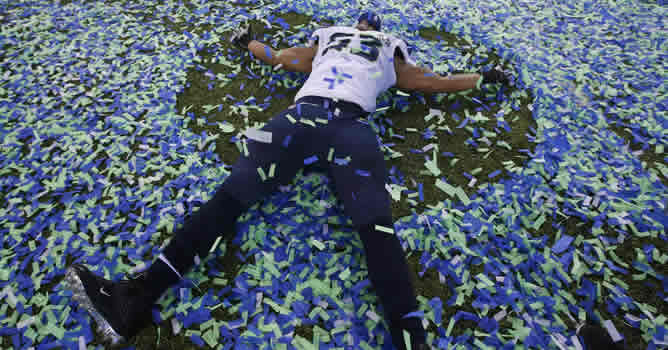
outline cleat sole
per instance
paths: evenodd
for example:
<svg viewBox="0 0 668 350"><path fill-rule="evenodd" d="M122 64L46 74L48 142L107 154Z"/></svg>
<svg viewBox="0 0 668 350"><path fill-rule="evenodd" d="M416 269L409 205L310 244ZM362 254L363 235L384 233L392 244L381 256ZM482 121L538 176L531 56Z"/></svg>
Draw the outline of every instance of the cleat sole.
<svg viewBox="0 0 668 350"><path fill-rule="evenodd" d="M72 298L92 316L96 323L98 332L102 334L104 339L114 345L118 345L124 343L125 341L124 337L118 334L109 323L95 308L92 302L85 291L85 289L81 280L78 276L74 269L68 268L66 273L65 280L68 288L73 294Z"/></svg>

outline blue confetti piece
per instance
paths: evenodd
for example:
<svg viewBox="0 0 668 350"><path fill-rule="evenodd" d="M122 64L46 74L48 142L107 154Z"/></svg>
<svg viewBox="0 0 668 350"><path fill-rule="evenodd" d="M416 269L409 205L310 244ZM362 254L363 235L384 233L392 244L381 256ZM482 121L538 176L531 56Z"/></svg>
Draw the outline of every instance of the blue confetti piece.
<svg viewBox="0 0 668 350"><path fill-rule="evenodd" d="M370 176L370 172L358 169L355 170L356 174L357 174L361 176L368 177Z"/></svg>
<svg viewBox="0 0 668 350"><path fill-rule="evenodd" d="M420 310L412 312L411 312L403 316L402 318L409 318L413 317L420 318L424 318L424 311Z"/></svg>
<svg viewBox="0 0 668 350"><path fill-rule="evenodd" d="M495 177L501 173L503 171L501 170L497 170L493 172L488 175L488 179L489 177L490 179Z"/></svg>
<svg viewBox="0 0 668 350"><path fill-rule="evenodd" d="M305 159L304 162L305 165L308 165L313 163L317 161L318 161L318 157L315 155L314 155L310 157Z"/></svg>
<svg viewBox="0 0 668 350"><path fill-rule="evenodd" d="M468 123L469 119L470 118L465 118L463 122L455 128L461 128L463 127Z"/></svg>
<svg viewBox="0 0 668 350"><path fill-rule="evenodd" d="M572 236L567 235L563 235L558 242L556 242L552 248L552 251L557 254L559 254L566 250L574 239Z"/></svg>
<svg viewBox="0 0 668 350"><path fill-rule="evenodd" d="M286 148L287 148L292 138L292 135L287 135L284 139L284 140L282 144L283 147Z"/></svg>
<svg viewBox="0 0 668 350"><path fill-rule="evenodd" d="M200 347L204 347L205 346L205 342L204 341L199 335L195 334L191 334L190 338L192 342L200 346Z"/></svg>

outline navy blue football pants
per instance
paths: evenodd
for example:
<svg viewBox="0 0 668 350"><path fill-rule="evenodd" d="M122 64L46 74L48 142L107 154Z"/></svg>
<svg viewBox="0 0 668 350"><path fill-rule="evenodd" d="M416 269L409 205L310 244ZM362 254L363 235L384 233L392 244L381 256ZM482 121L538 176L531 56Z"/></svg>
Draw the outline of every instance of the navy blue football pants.
<svg viewBox="0 0 668 350"><path fill-rule="evenodd" d="M311 166L324 170L332 181L337 198L343 203L345 214L350 218L363 243L370 281L381 302L386 321L390 325L393 345L403 350L403 328L410 332L412 343L425 340L425 335L419 319L401 317L417 309L417 302L404 252L396 235L376 230L375 225L393 228L389 195L384 187L389 175L374 130L360 119L368 114L356 104L310 96L298 100L296 104L272 118L261 130L272 133L271 144L248 139L247 144L248 156L241 155L233 166L230 174L211 199L190 216L162 252L165 258L183 275L193 266L195 257L204 258L219 235L232 236L237 218L252 205L276 192L279 186L289 184L300 169L305 168L305 159ZM178 276L163 264L154 263L148 271L149 278L156 283L154 293L157 298L170 286L178 282ZM272 163L276 164L274 177L263 180L257 169L262 168L267 176ZM348 164L337 164L334 158L344 159L349 157ZM330 147L334 149L332 161L328 161ZM320 123L316 118L327 120L327 124ZM291 123L288 114L296 121ZM300 119L314 123L303 123Z"/></svg>

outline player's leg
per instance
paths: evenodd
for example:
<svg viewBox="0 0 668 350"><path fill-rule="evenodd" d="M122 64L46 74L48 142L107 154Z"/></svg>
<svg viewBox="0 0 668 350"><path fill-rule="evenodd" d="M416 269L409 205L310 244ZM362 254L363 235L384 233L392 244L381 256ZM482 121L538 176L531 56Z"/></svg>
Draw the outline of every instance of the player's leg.
<svg viewBox="0 0 668 350"><path fill-rule="evenodd" d="M424 343L426 336L420 320L412 317L402 318L407 314L417 310L418 305L406 258L398 237L394 233L390 234L376 229L376 225L393 229L389 195L384 187L388 177L383 155L376 140L376 136L370 126L355 120L340 121L339 135L333 135L332 140L335 151L334 156L338 158L352 157L347 165L330 164L329 173L335 186L336 195L343 203L346 215L350 216L354 226L359 233L363 244L368 268L369 277L382 305L386 321L389 325L393 343L397 349L405 349L403 335L403 330L409 331L412 345Z"/></svg>
<svg viewBox="0 0 668 350"><path fill-rule="evenodd" d="M195 256L204 259L219 235L232 236L237 218L249 207L259 200L271 194L282 184L287 184L304 165L304 157L309 156L313 148L307 147L317 129L303 123L291 123L285 116L289 113L298 118L297 108L287 110L271 119L261 130L272 133L271 143L248 140L248 156L240 156L229 175L211 199L205 203L187 219L182 227L176 230L172 239L152 265L135 280L113 283L94 275L84 265L75 265L68 270L67 279L77 301L93 315L108 341L115 343L130 339L139 331L150 324L150 307L169 287L177 283L195 264ZM275 164L275 177L263 180L256 169L260 166L268 176L271 164Z"/></svg>

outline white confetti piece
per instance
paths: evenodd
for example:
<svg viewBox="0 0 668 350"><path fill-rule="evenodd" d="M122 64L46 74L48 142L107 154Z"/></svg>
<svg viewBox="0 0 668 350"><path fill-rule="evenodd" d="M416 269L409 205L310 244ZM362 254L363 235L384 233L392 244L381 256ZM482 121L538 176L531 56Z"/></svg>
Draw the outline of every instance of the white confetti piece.
<svg viewBox="0 0 668 350"><path fill-rule="evenodd" d="M603 324L612 338L613 342L617 342L622 340L623 338L617 330L611 320L604 320Z"/></svg>
<svg viewBox="0 0 668 350"><path fill-rule="evenodd" d="M501 310L494 315L494 319L498 322L504 318L507 314L508 313L504 310Z"/></svg>
<svg viewBox="0 0 668 350"><path fill-rule="evenodd" d="M273 133L260 130L254 128L250 128L245 131L245 135L250 139L254 140L258 142L267 143L272 143L272 134Z"/></svg>
<svg viewBox="0 0 668 350"><path fill-rule="evenodd" d="M550 325L551 324L550 321L543 319L535 319L534 322L542 326L546 327Z"/></svg>
<svg viewBox="0 0 668 350"><path fill-rule="evenodd" d="M583 201L583 205L585 206L589 206L590 203L592 199L590 196L586 196L585 200Z"/></svg>
<svg viewBox="0 0 668 350"><path fill-rule="evenodd" d="M565 344L552 334L550 334L550 336L554 343L562 350L568 350L568 348Z"/></svg>
<svg viewBox="0 0 668 350"><path fill-rule="evenodd" d="M20 329L33 324L34 323L36 319L35 316L31 316L31 317L22 321L17 324L17 328Z"/></svg>
<svg viewBox="0 0 668 350"><path fill-rule="evenodd" d="M262 303L263 297L263 293L261 292L257 292L256 295L256 310L259 310Z"/></svg>
<svg viewBox="0 0 668 350"><path fill-rule="evenodd" d="M185 211L183 203L180 202L176 204L175 208L178 215L182 215L186 212Z"/></svg>
<svg viewBox="0 0 668 350"><path fill-rule="evenodd" d="M451 261L452 266L453 265L457 265L461 260L461 255L459 255L455 256Z"/></svg>
<svg viewBox="0 0 668 350"><path fill-rule="evenodd" d="M372 319L374 322L378 322L380 318L376 313L371 310L368 310L365 314L368 318Z"/></svg>
<svg viewBox="0 0 668 350"><path fill-rule="evenodd" d="M84 336L79 336L78 340L78 344L79 350L85 350L87 349L85 340Z"/></svg>
<svg viewBox="0 0 668 350"><path fill-rule="evenodd" d="M181 328L181 326L177 319L176 318L172 318L171 320L172 330L174 335L176 335L180 332Z"/></svg>
<svg viewBox="0 0 668 350"><path fill-rule="evenodd" d="M574 335L570 338L576 349L577 350L583 350L583 348L580 342L579 341L578 337L575 335Z"/></svg>

